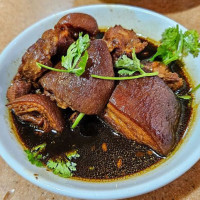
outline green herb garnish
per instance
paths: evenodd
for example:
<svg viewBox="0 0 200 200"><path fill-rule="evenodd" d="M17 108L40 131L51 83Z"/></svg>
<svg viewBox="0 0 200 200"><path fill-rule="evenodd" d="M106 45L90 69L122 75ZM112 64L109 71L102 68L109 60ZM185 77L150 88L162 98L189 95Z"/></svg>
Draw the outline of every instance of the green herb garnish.
<svg viewBox="0 0 200 200"><path fill-rule="evenodd" d="M132 59L129 58L125 55L124 55L118 59L115 63L115 67L121 69L119 68L123 68L117 72L121 75L131 75L136 72L140 72L141 74L145 74L145 73L142 69L143 65L140 64L140 60L138 59L137 58L135 53L135 49L133 49L132 52Z"/></svg>
<svg viewBox="0 0 200 200"><path fill-rule="evenodd" d="M143 69L142 70L143 66L140 62L140 60L136 57L135 50L134 48L132 51L132 59L129 58L125 55L124 55L118 59L115 63L115 67L122 70L120 70L117 72L121 75L129 75L128 77L109 77L96 75L92 74L91 77L96 78L108 80L127 80L140 78L148 76L154 76L158 75L158 72L148 73L146 73ZM141 74L139 75L133 76L129 76L132 75L136 72L138 72Z"/></svg>
<svg viewBox="0 0 200 200"><path fill-rule="evenodd" d="M71 44L67 51L67 55L66 56L62 56L61 62L62 66L66 68L69 73L73 73L77 75L78 76L82 75L84 73L86 64L87 63L88 55L87 51L85 52L83 56L82 55L84 51L89 47L90 43L89 35L85 33L84 37L82 32L78 34L80 35L79 36L78 40ZM79 63L77 67L76 66L80 58L81 58L81 61ZM82 56L82 59L81 57Z"/></svg>
<svg viewBox="0 0 200 200"><path fill-rule="evenodd" d="M78 151L74 151L66 154L66 158L61 159L61 158L56 159L55 161L51 159L47 162L47 167L52 170L54 174L58 175L65 178L68 178L72 176L74 171L76 171L76 163L72 162L71 161L72 158L75 159L81 156L76 152Z"/></svg>
<svg viewBox="0 0 200 200"><path fill-rule="evenodd" d="M161 58L163 63L167 65L173 61L183 58L183 57L188 55L189 53L193 55L193 57L197 57L199 53L200 49L199 36L198 32L195 30L189 30L184 33L180 30L178 24L176 27L172 27L165 30L162 35L161 44L158 48L156 53L150 60L150 61L154 61L156 57L160 57Z"/></svg>
<svg viewBox="0 0 200 200"><path fill-rule="evenodd" d="M191 97L193 96L189 95L195 92L200 88L200 84L199 84L188 93L190 94L183 95L179 96L181 95L177 95L179 99L180 98L182 99L189 100L193 98Z"/></svg>
<svg viewBox="0 0 200 200"><path fill-rule="evenodd" d="M28 159L32 164L38 166L36 167L41 167L45 165L41 162L42 156L40 153L45 150L46 144L47 143L44 143L35 147L30 150L25 150L25 152L27 155Z"/></svg>
<svg viewBox="0 0 200 200"><path fill-rule="evenodd" d="M185 100L189 100L193 98L189 95L177 95L177 97Z"/></svg>
<svg viewBox="0 0 200 200"><path fill-rule="evenodd" d="M72 129L76 128L76 127L84 116L85 114L84 113L80 113L76 119L75 120L71 127Z"/></svg>
<svg viewBox="0 0 200 200"><path fill-rule="evenodd" d="M75 42L71 44L67 51L67 52L66 56L62 56L61 61L61 65L67 70L58 69L50 67L49 67L40 63L36 62L37 66L41 68L41 67L54 71L60 72L64 72L73 73L77 75L75 76L81 76L85 71L86 63L87 65L88 55L87 48L89 47L90 43L89 35L87 34L86 33L83 37L83 32L79 33L79 37Z"/></svg>

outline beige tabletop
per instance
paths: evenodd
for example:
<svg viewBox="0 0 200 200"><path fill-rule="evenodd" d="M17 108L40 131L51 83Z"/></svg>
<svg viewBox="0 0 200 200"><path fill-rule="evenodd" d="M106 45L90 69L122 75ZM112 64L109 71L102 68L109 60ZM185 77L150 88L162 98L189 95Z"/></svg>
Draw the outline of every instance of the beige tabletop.
<svg viewBox="0 0 200 200"><path fill-rule="evenodd" d="M100 3L117 3L134 5L150 9L156 11L173 19L180 23L189 29L196 29L200 34L200 0L93 0L95 1L89 0L0 0L0 52L5 48L7 44L23 30L32 24L45 17L54 13L78 6L82 5ZM8 166L0 156L0 200L4 200L4 197L7 192L14 189L15 191L11 199L14 200L73 200L71 198L60 196L44 190L30 183L21 177ZM162 188L144 195L133 198L129 200L177 200L200 200L200 160L186 173L176 180Z"/></svg>

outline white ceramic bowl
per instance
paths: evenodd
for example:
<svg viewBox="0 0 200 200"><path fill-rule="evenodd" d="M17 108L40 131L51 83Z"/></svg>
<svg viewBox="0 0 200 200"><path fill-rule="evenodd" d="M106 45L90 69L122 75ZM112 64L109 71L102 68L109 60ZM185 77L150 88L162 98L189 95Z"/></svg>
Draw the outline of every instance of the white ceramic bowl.
<svg viewBox="0 0 200 200"><path fill-rule="evenodd" d="M38 186L53 192L72 197L88 199L116 199L136 196L156 189L172 181L189 169L200 157L200 144L199 146L200 136L200 110L199 106L196 106L196 116L193 115L193 123L189 125L191 126L183 141L176 153L159 166L145 173L140 174L128 179L103 183L85 182L69 179L64 179L54 175L42 168L38 168L30 164L25 155L21 146L12 133L8 120L7 108L5 107L6 101L6 92L11 80L17 71L22 56L28 47L36 41L46 29L52 28L61 17L68 13L75 12L80 12L87 13L95 17L100 27L114 26L116 24L120 24L124 27L129 29L133 28L138 33L156 40L159 40L163 31L170 26L175 26L177 23L161 15L151 11L135 7L119 5L93 5L83 7L75 8L53 15L44 19L33 25L24 31L8 45L6 49L1 53L0 60L0 125L1 129L0 134L0 153L4 160L18 173L26 179ZM200 77L200 58L193 59L192 57L185 58L186 68L192 78L194 83L198 84ZM200 90L196 94L195 104L200 103ZM35 180L34 173L39 174L39 178ZM181 29L186 29L180 25Z"/></svg>

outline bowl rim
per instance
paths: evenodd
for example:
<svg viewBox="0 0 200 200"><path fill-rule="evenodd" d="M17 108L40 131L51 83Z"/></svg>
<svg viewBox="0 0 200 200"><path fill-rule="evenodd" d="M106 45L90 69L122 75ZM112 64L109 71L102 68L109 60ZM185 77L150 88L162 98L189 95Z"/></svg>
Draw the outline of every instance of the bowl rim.
<svg viewBox="0 0 200 200"><path fill-rule="evenodd" d="M32 176L28 176L24 171L23 163L20 163L10 155L6 153L6 149L3 148L3 145L0 145L0 155L9 166L20 175L27 180L36 185L46 190L62 195L76 198L97 199L114 199L127 198L140 195L154 190L159 188L171 182L180 176L193 166L200 158L200 154L199 152L200 148L196 148L193 152L192 156L187 157L184 162L175 167L169 172L160 177L156 177L156 178L150 181L148 187L142 190L138 188L134 185L136 189L132 186L124 188L116 188L116 190L106 190L106 192L102 190L94 191L90 190L82 189L71 188L67 192L64 188L60 189L50 184L46 180L41 178L37 180ZM131 9L152 15L159 18L163 19L171 23L177 23L181 27L186 30L187 29L175 21L167 17L153 11L139 7L120 4L93 4L95 5L81 6L77 7L68 9L64 11L59 12L55 14L52 14L45 18L40 20L27 28L23 31L8 44L6 48L1 52L0 57L0 64L9 49L15 42L17 40L25 34L31 29L41 23L47 21L57 15L65 14L67 12L77 12L78 9L87 9L100 7L103 8L107 7L116 8L120 8ZM141 188L145 186L145 183L140 185ZM158 187L157 182L161 183Z"/></svg>

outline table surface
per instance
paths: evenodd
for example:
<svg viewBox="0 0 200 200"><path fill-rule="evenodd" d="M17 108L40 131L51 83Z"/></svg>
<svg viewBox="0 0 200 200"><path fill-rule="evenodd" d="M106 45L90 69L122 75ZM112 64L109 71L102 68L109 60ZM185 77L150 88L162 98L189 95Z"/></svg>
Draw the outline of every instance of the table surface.
<svg viewBox="0 0 200 200"><path fill-rule="evenodd" d="M8 43L22 31L32 24L45 17L54 13L78 6L83 5L101 3L111 3L133 5L153 10L169 17L180 23L189 29L196 29L200 34L199 18L200 20L200 1L198 0L138 0L67 0L26 0L0 0L0 52L5 48ZM58 200L74 200L73 198L63 197L44 190L30 183L21 177L8 166L0 156L0 199L3 199L10 190L15 190L11 199L14 200ZM200 160L187 172L179 178L171 183L155 191L136 197L128 199L131 200L157 200L164 199L170 200L174 199L179 200L196 200L200 199ZM9 198L4 198L8 200Z"/></svg>

